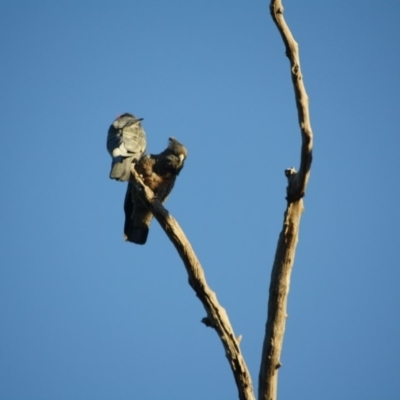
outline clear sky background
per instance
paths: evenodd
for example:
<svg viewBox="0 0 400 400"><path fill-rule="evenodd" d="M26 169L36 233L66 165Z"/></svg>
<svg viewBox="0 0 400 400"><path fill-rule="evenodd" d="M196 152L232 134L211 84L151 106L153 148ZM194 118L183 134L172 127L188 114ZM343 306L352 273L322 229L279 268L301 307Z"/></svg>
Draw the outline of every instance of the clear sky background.
<svg viewBox="0 0 400 400"><path fill-rule="evenodd" d="M269 14L268 1L12 1L0 2L1 183L0 235L0 398L5 400L136 399L237 399L237 390L221 344L215 332L199 322L206 314L190 287L181 259L155 221L146 246L124 243L122 234L125 185L109 179L110 159L105 147L107 129L117 115L127 111L144 118L149 153L164 150L169 136L175 136L189 148L188 160L166 205L184 229L204 267L209 284L228 313L237 335L243 335L242 350L257 387L271 266L285 207L285 168L299 165L300 139L292 85L283 43ZM284 2L286 19L300 47L302 69L308 94L315 140L314 158L292 278L282 364L279 376L279 399L396 399L400 390L400 271L399 258L400 192L398 151L400 143L400 34L398 1L288 1Z"/></svg>

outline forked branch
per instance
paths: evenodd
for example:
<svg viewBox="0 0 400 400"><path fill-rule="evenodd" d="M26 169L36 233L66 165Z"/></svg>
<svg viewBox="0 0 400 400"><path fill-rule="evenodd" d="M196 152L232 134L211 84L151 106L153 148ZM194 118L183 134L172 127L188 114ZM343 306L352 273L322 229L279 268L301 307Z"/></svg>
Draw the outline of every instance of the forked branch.
<svg viewBox="0 0 400 400"><path fill-rule="evenodd" d="M308 97L306 92L300 67L298 45L294 39L283 17L283 8L281 0L272 0L270 4L271 15L280 33L286 48L286 54L289 59L291 68L291 76L294 90L302 141L300 167L297 173L294 168L287 169L285 173L288 179L287 194L287 208L284 215L283 227L279 237L272 271L269 291L268 314L265 332L259 377L258 400L277 400L277 386L278 370L281 366L280 358L281 354L286 320L287 301L289 290L291 273L293 266L298 238L300 220L303 209L303 198L305 194L311 168L313 136L309 116Z"/></svg>
<svg viewBox="0 0 400 400"><path fill-rule="evenodd" d="M250 375L242 355L239 344L240 340L236 337L225 310L219 303L215 294L209 287L206 281L205 275L200 263L189 241L177 222L154 196L150 188L144 185L140 177L132 166L131 169L131 180L136 186L143 202L150 209L161 226L177 250L186 268L188 275L189 283L204 306L207 315L202 322L207 326L214 328L218 335L224 347L239 393L239 399L244 400L254 400L254 395L252 383Z"/></svg>

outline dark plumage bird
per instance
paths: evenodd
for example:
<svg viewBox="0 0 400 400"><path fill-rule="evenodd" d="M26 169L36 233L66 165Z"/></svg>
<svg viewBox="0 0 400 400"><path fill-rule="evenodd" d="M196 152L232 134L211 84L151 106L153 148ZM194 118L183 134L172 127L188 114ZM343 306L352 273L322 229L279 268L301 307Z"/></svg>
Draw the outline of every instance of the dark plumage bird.
<svg viewBox="0 0 400 400"><path fill-rule="evenodd" d="M144 183L150 187L159 201L164 202L167 198L173 188L177 176L183 167L187 154L187 149L174 138L169 138L168 148L158 155L149 154L142 157L135 165L135 169L142 177ZM153 215L140 200L135 185L129 182L124 203L125 218L124 233L126 241L138 244L145 244L148 236L149 228Z"/></svg>
<svg viewBox="0 0 400 400"><path fill-rule="evenodd" d="M125 113L116 118L116 119L110 127L108 131L107 142L107 149L112 158L112 162L110 176L111 179L115 179L119 181L125 181L129 180L130 174L130 167L132 163L138 161L145 151L146 147L146 137L145 132L141 125L142 118L138 119L133 114Z"/></svg>

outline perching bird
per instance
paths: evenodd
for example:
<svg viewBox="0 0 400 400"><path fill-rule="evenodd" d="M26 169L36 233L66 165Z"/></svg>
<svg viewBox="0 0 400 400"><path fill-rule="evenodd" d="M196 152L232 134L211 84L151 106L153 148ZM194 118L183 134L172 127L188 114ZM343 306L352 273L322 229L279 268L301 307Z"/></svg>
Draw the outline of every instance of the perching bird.
<svg viewBox="0 0 400 400"><path fill-rule="evenodd" d="M135 169L142 178L146 186L150 187L159 201L164 202L167 198L173 188L177 176L183 167L187 154L187 149L174 138L169 138L168 148L158 155L149 154L142 157L135 165ZM135 185L129 182L124 203L125 219L124 232L125 240L137 244L145 244L148 236L149 228L153 215L145 206L140 199Z"/></svg>
<svg viewBox="0 0 400 400"><path fill-rule="evenodd" d="M130 167L132 163L138 161L145 151L146 147L146 136L140 122L144 118L136 118L133 114L125 113L116 118L116 119L110 127L108 131L107 142L107 149L112 158L112 162L110 176L111 179L115 179L119 181L125 181L129 180L130 174Z"/></svg>

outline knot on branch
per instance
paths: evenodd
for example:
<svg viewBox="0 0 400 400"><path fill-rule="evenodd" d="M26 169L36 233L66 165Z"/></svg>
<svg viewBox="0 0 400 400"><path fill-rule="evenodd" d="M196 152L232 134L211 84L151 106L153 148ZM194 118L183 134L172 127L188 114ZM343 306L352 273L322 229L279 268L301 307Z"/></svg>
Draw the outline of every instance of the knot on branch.
<svg viewBox="0 0 400 400"><path fill-rule="evenodd" d="M214 328L215 326L212 320L208 317L204 317L201 321L206 327L209 327Z"/></svg>
<svg viewBox="0 0 400 400"><path fill-rule="evenodd" d="M270 7L270 11L271 15L274 19L276 18L275 15L278 14L279 14L283 15L284 11L284 8L282 4L278 4L275 2L271 2Z"/></svg>
<svg viewBox="0 0 400 400"><path fill-rule="evenodd" d="M292 73L298 77L298 79L300 79L301 81L302 76L300 72L300 66L297 64L293 64L292 69Z"/></svg>
<svg viewBox="0 0 400 400"><path fill-rule="evenodd" d="M292 167L285 170L285 176L287 177L288 181L288 185L286 191L287 193L286 200L290 203L297 201L304 197L305 194L302 186L299 180L299 175L294 167Z"/></svg>

